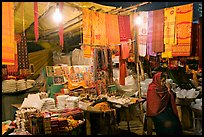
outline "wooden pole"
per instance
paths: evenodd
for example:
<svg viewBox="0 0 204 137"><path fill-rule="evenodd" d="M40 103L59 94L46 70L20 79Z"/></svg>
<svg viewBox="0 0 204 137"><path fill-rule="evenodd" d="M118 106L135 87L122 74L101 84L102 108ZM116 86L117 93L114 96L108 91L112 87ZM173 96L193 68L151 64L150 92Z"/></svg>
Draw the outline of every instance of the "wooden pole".
<svg viewBox="0 0 204 137"><path fill-rule="evenodd" d="M141 99L142 98L141 94L140 81L140 77L139 64L140 60L139 59L138 44L138 26L134 25L134 29L135 27L134 32L134 37L136 41L134 45L135 47L135 60L136 68L137 72L136 70L137 74L137 82L138 88L139 98ZM143 107L141 102L140 104L140 109L142 115L143 113ZM134 15L133 17L135 17Z"/></svg>

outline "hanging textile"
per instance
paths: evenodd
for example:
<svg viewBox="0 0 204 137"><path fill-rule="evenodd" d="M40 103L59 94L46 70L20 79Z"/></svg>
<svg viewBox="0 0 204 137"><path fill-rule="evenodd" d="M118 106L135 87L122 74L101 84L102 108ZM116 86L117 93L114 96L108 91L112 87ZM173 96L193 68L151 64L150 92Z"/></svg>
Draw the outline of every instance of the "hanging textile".
<svg viewBox="0 0 204 137"><path fill-rule="evenodd" d="M165 52L162 52L162 58L172 58L172 45L170 44L165 44Z"/></svg>
<svg viewBox="0 0 204 137"><path fill-rule="evenodd" d="M154 56L156 56L156 54L157 53L153 52L152 47L152 40L153 26L153 11L149 11L148 14L148 25L147 40L147 55Z"/></svg>
<svg viewBox="0 0 204 137"><path fill-rule="evenodd" d="M15 61L15 50L14 33L14 6L13 2L2 2L2 64L5 65L14 65Z"/></svg>
<svg viewBox="0 0 204 137"><path fill-rule="evenodd" d="M131 39L130 24L130 17L128 16L118 16L119 29L120 37L120 42L123 41L128 41L128 39Z"/></svg>
<svg viewBox="0 0 204 137"><path fill-rule="evenodd" d="M139 16L143 22L142 23L138 28L138 48L139 56L146 56L146 52L147 40L147 35L148 19L148 12L140 12L137 16L136 18Z"/></svg>
<svg viewBox="0 0 204 137"><path fill-rule="evenodd" d="M176 15L176 8L174 7L170 7L172 8L165 8L164 11L164 44L177 44L175 40L175 25L176 21L175 23Z"/></svg>
<svg viewBox="0 0 204 137"><path fill-rule="evenodd" d="M59 30L58 34L59 33L60 40L60 44L63 48L64 46L64 38L63 33L64 35L63 21L61 21L59 26ZM63 2L59 2L59 10L61 14L63 10Z"/></svg>
<svg viewBox="0 0 204 137"><path fill-rule="evenodd" d="M134 20L136 15L135 14L131 14L130 17L130 25L131 35L131 39L134 40L135 38L134 37L134 33L135 27ZM135 54L134 45L133 43L130 44L130 48L128 62L134 62L135 58Z"/></svg>
<svg viewBox="0 0 204 137"><path fill-rule="evenodd" d="M20 43L17 43L17 49L18 59L18 63L19 69L28 69L29 67L28 59L27 46L26 36L23 34L21 35L21 39Z"/></svg>
<svg viewBox="0 0 204 137"><path fill-rule="evenodd" d="M121 42L121 58L123 59L127 59L129 56L129 44L126 42Z"/></svg>
<svg viewBox="0 0 204 137"><path fill-rule="evenodd" d="M15 41L15 58L14 65L7 65L7 69L8 75L18 75L18 61L17 48L17 44Z"/></svg>
<svg viewBox="0 0 204 137"><path fill-rule="evenodd" d="M92 44L95 45L104 45L102 46L106 45L107 41L106 36L106 32L105 17L105 13L95 12L91 12L92 14Z"/></svg>
<svg viewBox="0 0 204 137"><path fill-rule="evenodd" d="M90 46L84 45L83 48L84 57L87 58L91 58L92 54L91 55L92 49L92 47Z"/></svg>
<svg viewBox="0 0 204 137"><path fill-rule="evenodd" d="M153 51L156 52L163 52L164 38L164 11L162 8L161 10L157 10L153 11L153 28L152 39L152 43Z"/></svg>
<svg viewBox="0 0 204 137"><path fill-rule="evenodd" d="M91 16L93 11L83 8L82 11L82 16L83 14L82 18L83 32L83 44L92 44L92 33L91 35L92 27L92 19L91 17L93 16Z"/></svg>
<svg viewBox="0 0 204 137"><path fill-rule="evenodd" d="M118 17L117 15L107 14L105 15L106 25L106 29L107 41L107 45L112 45L119 44L120 42L119 26L118 25ZM114 48L114 46L110 47L113 48Z"/></svg>
<svg viewBox="0 0 204 137"><path fill-rule="evenodd" d="M113 72L112 59L112 53L110 49L107 49L107 53L108 63L108 70L107 68L108 72L108 80L109 78L108 85L114 84L113 83Z"/></svg>
<svg viewBox="0 0 204 137"><path fill-rule="evenodd" d="M191 48L191 31L192 27L193 13L193 4L186 4L188 5L178 6L176 8L176 28L175 32L177 39L177 45L173 45L172 48L172 55L175 56L190 56Z"/></svg>
<svg viewBox="0 0 204 137"><path fill-rule="evenodd" d="M176 8L174 7L170 7L172 8L165 8L164 11L164 39L165 49L163 53L162 51L162 58L172 58L172 45L175 45L177 41L176 42L175 35L175 25L176 21L175 23L176 15Z"/></svg>
<svg viewBox="0 0 204 137"><path fill-rule="evenodd" d="M38 2L34 2L34 27L35 39L37 43L39 37L38 28Z"/></svg>

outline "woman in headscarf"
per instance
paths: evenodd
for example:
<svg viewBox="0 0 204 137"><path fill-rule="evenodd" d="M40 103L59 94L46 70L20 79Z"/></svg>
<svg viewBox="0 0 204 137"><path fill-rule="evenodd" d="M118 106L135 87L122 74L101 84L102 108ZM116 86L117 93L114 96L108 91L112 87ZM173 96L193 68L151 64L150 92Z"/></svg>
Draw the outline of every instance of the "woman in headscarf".
<svg viewBox="0 0 204 137"><path fill-rule="evenodd" d="M154 123L155 128L157 136L158 135L181 135L182 133L182 129L181 124L178 117L178 114L176 106L173 92L170 89L170 85L167 85L165 81L166 81L167 75L163 72L158 72L153 76L153 80L152 83L149 84L147 95L147 116L151 117Z"/></svg>

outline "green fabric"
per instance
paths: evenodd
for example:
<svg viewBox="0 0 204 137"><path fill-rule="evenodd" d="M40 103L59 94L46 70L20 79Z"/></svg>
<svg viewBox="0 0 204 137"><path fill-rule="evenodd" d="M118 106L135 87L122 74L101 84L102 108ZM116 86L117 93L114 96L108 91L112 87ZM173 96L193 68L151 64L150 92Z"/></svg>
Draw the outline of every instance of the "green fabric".
<svg viewBox="0 0 204 137"><path fill-rule="evenodd" d="M50 96L50 98L54 98L54 94L60 92L60 91L63 87L63 85L51 85L50 90L49 98Z"/></svg>

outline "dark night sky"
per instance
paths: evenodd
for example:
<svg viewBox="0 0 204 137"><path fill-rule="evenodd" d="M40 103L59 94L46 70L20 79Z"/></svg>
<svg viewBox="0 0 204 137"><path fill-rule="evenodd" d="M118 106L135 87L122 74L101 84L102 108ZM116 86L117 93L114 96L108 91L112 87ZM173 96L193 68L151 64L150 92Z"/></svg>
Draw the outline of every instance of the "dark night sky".
<svg viewBox="0 0 204 137"><path fill-rule="evenodd" d="M169 7L177 6L186 4L193 3L191 2L153 2L150 4L144 5L138 8L137 11L148 11L161 9ZM96 2L96 3L109 6L110 6L120 7L125 8L142 2ZM202 4L202 2L193 2L194 3L194 19L198 19L198 18L203 15L201 14L203 13L199 12L199 4L203 5Z"/></svg>

